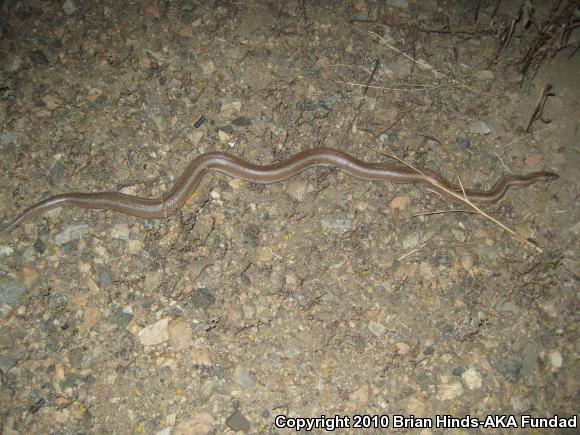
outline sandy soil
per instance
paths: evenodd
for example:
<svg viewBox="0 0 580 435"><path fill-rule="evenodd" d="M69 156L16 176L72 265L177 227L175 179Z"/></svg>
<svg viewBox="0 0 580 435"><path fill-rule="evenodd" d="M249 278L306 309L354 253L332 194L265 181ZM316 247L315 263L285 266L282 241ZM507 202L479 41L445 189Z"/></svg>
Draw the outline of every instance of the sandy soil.
<svg viewBox="0 0 580 435"><path fill-rule="evenodd" d="M113 190L145 196L161 196L193 157L212 150L226 150L254 163L271 163L312 147L333 146L368 161L392 161L392 153L410 163L429 167L468 186L487 188L502 175L548 169L561 174L558 181L510 191L506 199L485 211L542 247L543 254L515 239L489 220L424 188L357 180L330 169L313 169L279 185L259 186L212 173L182 210L166 220L146 220L102 210L61 209L32 220L0 240L0 414L2 433L110 434L286 433L275 425L277 415L297 417L376 415L392 417L470 416L483 419L491 415L574 416L578 411L578 248L580 229L578 205L580 57L559 56L523 80L516 67L526 48L526 32L517 31L508 47L498 54L497 29L508 22L519 2L504 2L492 17L495 1L483 1L476 22L469 2L408 1L280 2L180 1L115 2L6 0L0 3L0 221L6 222L34 202L60 192ZM540 119L524 131L546 81L555 87ZM442 433L444 429L426 428L415 432Z"/></svg>

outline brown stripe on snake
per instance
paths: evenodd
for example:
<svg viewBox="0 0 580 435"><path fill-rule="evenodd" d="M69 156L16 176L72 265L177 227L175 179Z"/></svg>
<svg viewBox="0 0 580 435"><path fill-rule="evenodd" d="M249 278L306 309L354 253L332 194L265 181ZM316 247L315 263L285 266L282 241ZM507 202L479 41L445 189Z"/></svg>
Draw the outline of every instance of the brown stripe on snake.
<svg viewBox="0 0 580 435"><path fill-rule="evenodd" d="M421 169L422 174L409 167L365 162L339 150L327 148L316 148L301 152L284 161L266 165L255 165L225 152L211 152L201 155L192 161L171 189L160 198L144 198L116 192L82 193L78 192L56 195L31 206L20 214L1 231L7 234L21 223L55 208L70 206L84 208L113 210L130 215L146 218L165 218L180 209L194 192L206 174L212 170L229 176L260 184L278 183L294 176L307 169L320 166L335 167L351 176L365 180L384 181L398 183L425 185L452 200L458 201L442 189L428 181L426 177L430 177L440 185L459 194L464 192L437 173L428 169ZM555 179L559 176L553 172L542 171L519 175L507 175L499 179L492 188L486 191L466 189L464 195L472 202L485 205L495 203L501 199L510 187L525 187L538 181Z"/></svg>

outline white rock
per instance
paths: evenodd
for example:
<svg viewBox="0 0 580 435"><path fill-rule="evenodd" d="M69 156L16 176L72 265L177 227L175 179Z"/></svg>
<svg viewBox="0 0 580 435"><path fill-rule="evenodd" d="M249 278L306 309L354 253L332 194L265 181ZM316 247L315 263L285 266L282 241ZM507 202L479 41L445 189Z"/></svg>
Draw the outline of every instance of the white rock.
<svg viewBox="0 0 580 435"><path fill-rule="evenodd" d="M451 400L455 399L459 397L463 394L463 388L461 382L452 382L450 383L440 384L437 395L437 399L442 401L447 400Z"/></svg>
<svg viewBox="0 0 580 435"><path fill-rule="evenodd" d="M548 357L550 363L554 370L559 370L562 366L563 360L562 356L560 352L556 350L554 350L549 352Z"/></svg>
<svg viewBox="0 0 580 435"><path fill-rule="evenodd" d="M478 389L482 387L482 379L480 374L475 368L471 367L462 374L462 378L466 385L470 390Z"/></svg>
<svg viewBox="0 0 580 435"><path fill-rule="evenodd" d="M152 346L160 344L168 341L170 336L168 327L170 322L171 318L167 317L160 320L155 323L144 328L140 330L137 334L143 346Z"/></svg>
<svg viewBox="0 0 580 435"><path fill-rule="evenodd" d="M72 225L67 226L64 230L55 236L55 243L60 246L61 246L71 241L77 240L81 238L88 231L89 227L87 224L78 224Z"/></svg>
<svg viewBox="0 0 580 435"><path fill-rule="evenodd" d="M476 121L469 125L468 129L469 133L486 135L492 132L491 128L484 122L482 121Z"/></svg>

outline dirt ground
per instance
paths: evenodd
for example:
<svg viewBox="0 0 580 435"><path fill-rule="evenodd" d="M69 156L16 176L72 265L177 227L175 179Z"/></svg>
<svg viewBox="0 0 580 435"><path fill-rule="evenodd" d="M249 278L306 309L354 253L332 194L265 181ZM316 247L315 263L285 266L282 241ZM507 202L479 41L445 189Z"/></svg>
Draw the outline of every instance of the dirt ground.
<svg viewBox="0 0 580 435"><path fill-rule="evenodd" d="M511 190L504 200L484 210L538 245L543 253L517 240L488 219L425 188L359 180L325 167L309 170L284 183L262 186L211 173L179 214L163 220L142 219L108 211L65 208L31 220L0 239L0 433L151 434L292 433L276 425L276 417L389 416L391 432L395 415L434 418L438 415L481 418L494 415L575 416L579 409L578 308L580 56L565 52L523 77L517 70L529 39L520 27L503 50L498 50L498 29L506 28L521 2L481 0L477 17L470 1L196 1L0 1L0 222L6 223L26 207L52 194L75 191L118 191L149 197L163 195L192 158L212 150L228 151L254 163L269 164L313 147L336 147L367 161L394 162L388 154L435 170L467 187L488 188L503 174L553 170L560 180ZM554 85L541 116L525 131L545 83ZM414 428L413 433L463 433L464 429Z"/></svg>

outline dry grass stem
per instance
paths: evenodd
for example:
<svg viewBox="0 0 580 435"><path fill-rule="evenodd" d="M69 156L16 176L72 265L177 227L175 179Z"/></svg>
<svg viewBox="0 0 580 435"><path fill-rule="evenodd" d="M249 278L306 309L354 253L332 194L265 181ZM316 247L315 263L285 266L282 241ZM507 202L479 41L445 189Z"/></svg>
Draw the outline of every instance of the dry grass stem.
<svg viewBox="0 0 580 435"><path fill-rule="evenodd" d="M349 82L338 80L334 80L335 82L349 85L375 89L382 90L394 91L399 92L418 92L436 89L443 88L450 88L456 85L414 85L410 84L406 86L415 86L415 88L394 88L390 87L373 85L369 85L353 82Z"/></svg>
<svg viewBox="0 0 580 435"><path fill-rule="evenodd" d="M377 150L374 151L380 154L389 156L412 169L423 176L427 181L440 190L443 191L456 199L468 205L477 212L503 229L519 241L524 244L534 249L540 253L544 252L542 248L521 236L497 219L493 217L484 211L467 198L463 184L459 176L458 179L463 195L461 195L455 191L449 189L442 185L436 180L430 177L418 168L400 158L393 153L387 154L381 152Z"/></svg>

